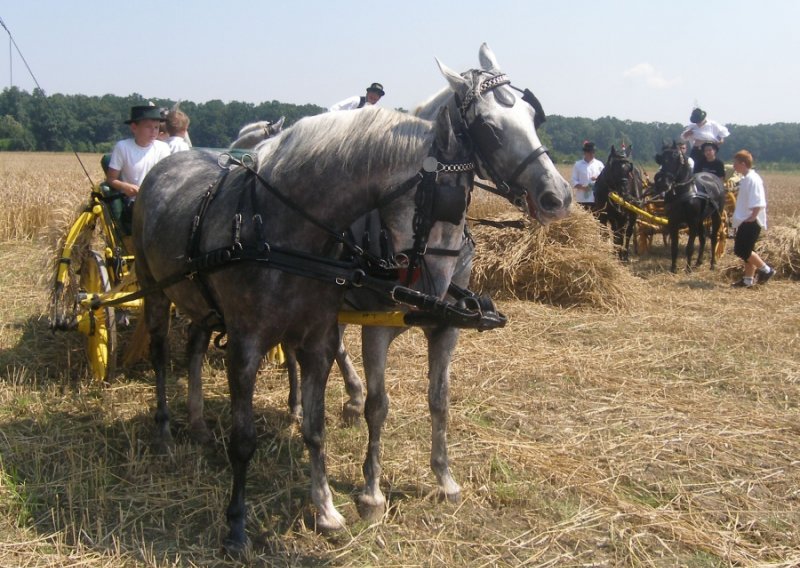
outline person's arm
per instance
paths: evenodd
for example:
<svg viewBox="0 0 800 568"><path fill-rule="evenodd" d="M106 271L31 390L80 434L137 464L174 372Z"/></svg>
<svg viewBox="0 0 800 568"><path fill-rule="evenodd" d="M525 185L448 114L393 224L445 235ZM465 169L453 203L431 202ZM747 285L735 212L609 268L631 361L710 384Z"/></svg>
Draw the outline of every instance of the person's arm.
<svg viewBox="0 0 800 568"><path fill-rule="evenodd" d="M580 189L584 189L586 187L580 184L577 164L573 167L571 179L571 183L574 188Z"/></svg>
<svg viewBox="0 0 800 568"><path fill-rule="evenodd" d="M749 217L744 221L746 222L753 222L757 220L759 214L764 207L753 207L750 211L751 213Z"/></svg>
<svg viewBox="0 0 800 568"><path fill-rule="evenodd" d="M138 194L139 186L119 180L120 171L109 167L107 174L107 184L113 189L122 193L128 197L133 197Z"/></svg>

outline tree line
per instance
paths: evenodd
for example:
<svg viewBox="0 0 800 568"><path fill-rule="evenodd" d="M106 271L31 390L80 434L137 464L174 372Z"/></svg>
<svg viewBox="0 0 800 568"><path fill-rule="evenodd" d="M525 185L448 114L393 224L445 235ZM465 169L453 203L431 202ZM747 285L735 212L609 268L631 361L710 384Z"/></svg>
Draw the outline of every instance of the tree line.
<svg viewBox="0 0 800 568"><path fill-rule="evenodd" d="M175 101L164 99L148 99L137 93L126 96L46 95L36 88L32 93L9 86L0 93L0 151L57 151L108 152L116 141L129 136L129 130L125 123L131 106L152 103L169 109ZM581 147L584 140L592 140L598 147L598 157L604 159L613 144L618 148L623 144L632 152L634 160L650 162L663 145L679 137L684 125L679 123L637 122L609 117L597 119L551 115L540 129L539 134L556 162L569 163L581 157ZM240 128L246 124L261 120L276 120L285 115L288 126L303 117L323 113L326 108L312 104L298 105L273 101L256 104L236 101L211 100L203 103L181 101L180 107L191 119L190 134L193 144L200 147L225 148L234 140ZM792 165L800 164L800 123L775 123L753 126L727 124L731 134L720 149L719 157L729 162L735 152L743 148L750 150L758 162Z"/></svg>

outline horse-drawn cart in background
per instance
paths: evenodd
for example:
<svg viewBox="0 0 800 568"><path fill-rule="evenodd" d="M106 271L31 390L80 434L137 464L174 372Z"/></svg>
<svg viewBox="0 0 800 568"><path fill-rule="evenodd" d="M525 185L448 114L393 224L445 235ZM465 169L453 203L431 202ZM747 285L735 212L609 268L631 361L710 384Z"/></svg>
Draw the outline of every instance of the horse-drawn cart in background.
<svg viewBox="0 0 800 568"><path fill-rule="evenodd" d="M663 197L653 196L645 198L642 203L632 203L626 200L618 194L613 192L608 196L615 204L635 214L636 218L635 236L636 250L638 254L647 254L653 247L653 237L657 234L661 234L665 245L668 243L667 225L668 221ZM725 185L726 192L724 209L721 213L722 219L717 241L716 257L720 258L724 253L730 225L730 219L736 206L736 197L740 176L734 175L725 180ZM711 230L711 221L709 217L705 222L706 229ZM651 186L646 177L645 194Z"/></svg>

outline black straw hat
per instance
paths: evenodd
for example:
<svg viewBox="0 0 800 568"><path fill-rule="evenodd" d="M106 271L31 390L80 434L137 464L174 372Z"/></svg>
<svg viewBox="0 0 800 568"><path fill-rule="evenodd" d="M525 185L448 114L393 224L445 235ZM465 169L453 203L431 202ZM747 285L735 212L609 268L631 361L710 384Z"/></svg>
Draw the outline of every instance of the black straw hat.
<svg viewBox="0 0 800 568"><path fill-rule="evenodd" d="M372 83L367 89L366 88L367 92L375 92L379 94L380 96L384 96L385 94L382 84L375 82L376 83Z"/></svg>
<svg viewBox="0 0 800 568"><path fill-rule="evenodd" d="M126 125L148 119L160 121L164 121L166 120L162 113L160 108L158 107L147 105L140 106L132 106L130 112L130 118L124 122Z"/></svg>
<svg viewBox="0 0 800 568"><path fill-rule="evenodd" d="M584 153L585 152L590 152L594 153L596 151L596 147L594 143L590 141L585 141L582 148Z"/></svg>

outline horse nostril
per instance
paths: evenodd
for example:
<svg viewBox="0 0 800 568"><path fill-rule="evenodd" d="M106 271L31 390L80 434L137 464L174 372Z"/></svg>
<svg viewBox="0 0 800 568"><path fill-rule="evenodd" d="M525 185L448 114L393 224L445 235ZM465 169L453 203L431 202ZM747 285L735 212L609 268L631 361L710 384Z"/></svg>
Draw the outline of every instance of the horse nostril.
<svg viewBox="0 0 800 568"><path fill-rule="evenodd" d="M541 196L540 201L540 205L544 210L548 211L557 210L562 208L563 204L562 200L553 193L548 192Z"/></svg>

